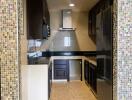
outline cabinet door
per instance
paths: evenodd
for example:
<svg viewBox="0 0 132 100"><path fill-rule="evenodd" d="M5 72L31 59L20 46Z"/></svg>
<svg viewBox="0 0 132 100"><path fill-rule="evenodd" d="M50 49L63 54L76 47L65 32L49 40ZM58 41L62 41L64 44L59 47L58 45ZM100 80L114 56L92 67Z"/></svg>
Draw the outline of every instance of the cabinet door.
<svg viewBox="0 0 132 100"><path fill-rule="evenodd" d="M86 61L85 61L84 65L85 63L84 68L84 72L85 80L88 84L89 82L89 63L90 62Z"/></svg>
<svg viewBox="0 0 132 100"><path fill-rule="evenodd" d="M96 66L93 70L93 88L95 92L96 94L97 92L97 75Z"/></svg>
<svg viewBox="0 0 132 100"><path fill-rule="evenodd" d="M54 79L65 79L69 80L69 64L68 60L55 60L54 63Z"/></svg>
<svg viewBox="0 0 132 100"><path fill-rule="evenodd" d="M89 66L90 64L90 77L89 75L90 79L90 85L92 89L93 89L96 94L97 91L96 87L97 85L97 77L96 73L97 75L96 70L96 66L90 63Z"/></svg>
<svg viewBox="0 0 132 100"><path fill-rule="evenodd" d="M89 13L89 28L88 32L89 30L89 35L91 35L91 36L96 34L96 11L94 7Z"/></svg>
<svg viewBox="0 0 132 100"><path fill-rule="evenodd" d="M43 0L43 15L44 23L50 26L50 16L48 8L47 1L45 0Z"/></svg>
<svg viewBox="0 0 132 100"><path fill-rule="evenodd" d="M87 62L85 60L84 65L84 72L85 82L88 78L88 71Z"/></svg>
<svg viewBox="0 0 132 100"><path fill-rule="evenodd" d="M54 71L55 75L54 73L55 77L53 78L58 79L67 79L67 70L65 69L58 69L56 67Z"/></svg>
<svg viewBox="0 0 132 100"><path fill-rule="evenodd" d="M97 51L101 51L104 50L104 39L103 34L102 21L102 12L100 12L100 13L96 15L96 44L97 48L96 49Z"/></svg>
<svg viewBox="0 0 132 100"><path fill-rule="evenodd" d="M41 39L42 37L42 32L43 18L43 7L42 0L27 0L27 22L28 36L27 35L28 39Z"/></svg>
<svg viewBox="0 0 132 100"><path fill-rule="evenodd" d="M110 51L112 47L112 9L113 8L110 7L106 8L103 12L103 30L104 44L104 49L108 51ZM111 56L110 54L109 56Z"/></svg>

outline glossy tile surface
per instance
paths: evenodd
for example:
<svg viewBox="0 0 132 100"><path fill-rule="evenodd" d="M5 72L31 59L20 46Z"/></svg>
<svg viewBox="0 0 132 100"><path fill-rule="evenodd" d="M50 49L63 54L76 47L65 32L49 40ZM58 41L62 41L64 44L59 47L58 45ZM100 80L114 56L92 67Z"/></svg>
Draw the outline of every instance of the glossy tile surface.
<svg viewBox="0 0 132 100"><path fill-rule="evenodd" d="M52 86L51 96L50 100L97 100L89 88L84 82L78 81L71 81L73 82L69 82L53 83Z"/></svg>

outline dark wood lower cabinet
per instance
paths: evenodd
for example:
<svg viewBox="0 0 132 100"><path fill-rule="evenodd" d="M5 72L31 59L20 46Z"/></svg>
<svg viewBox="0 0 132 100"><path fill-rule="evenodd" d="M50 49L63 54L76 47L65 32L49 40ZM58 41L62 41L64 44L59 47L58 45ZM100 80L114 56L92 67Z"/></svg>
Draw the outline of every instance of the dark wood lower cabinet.
<svg viewBox="0 0 132 100"><path fill-rule="evenodd" d="M84 64L84 71L85 81L88 85L89 83L89 85L96 94L97 92L97 75L95 74L97 74L96 70L96 66L91 63L90 63L87 61L85 61Z"/></svg>
<svg viewBox="0 0 132 100"><path fill-rule="evenodd" d="M67 79L69 82L69 61L67 60L54 60L54 79Z"/></svg>
<svg viewBox="0 0 132 100"><path fill-rule="evenodd" d="M84 65L84 74L85 72L84 76L87 83L90 84L90 80L89 73L90 75L89 70L89 62L85 60Z"/></svg>
<svg viewBox="0 0 132 100"><path fill-rule="evenodd" d="M96 94L97 90L96 88L97 86L97 82L96 79L97 81L96 73L97 75L96 70L96 66L90 63L89 62L90 72L90 85Z"/></svg>
<svg viewBox="0 0 132 100"><path fill-rule="evenodd" d="M67 79L67 73L66 69L56 69L55 67L55 77L53 78L58 79Z"/></svg>

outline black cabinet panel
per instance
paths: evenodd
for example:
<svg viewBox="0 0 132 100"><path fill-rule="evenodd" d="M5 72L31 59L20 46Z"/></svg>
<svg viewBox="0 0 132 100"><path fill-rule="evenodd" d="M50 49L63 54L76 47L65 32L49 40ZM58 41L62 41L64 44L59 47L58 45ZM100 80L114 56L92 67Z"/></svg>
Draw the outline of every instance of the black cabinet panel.
<svg viewBox="0 0 132 100"><path fill-rule="evenodd" d="M44 23L48 25L50 25L50 16L48 8L48 4L47 4L46 0L43 0L43 15Z"/></svg>
<svg viewBox="0 0 132 100"><path fill-rule="evenodd" d="M88 84L90 83L90 76L89 78L90 74L89 63L89 62L85 60L84 65L84 75L85 79Z"/></svg>
<svg viewBox="0 0 132 100"><path fill-rule="evenodd" d="M54 60L54 79L67 79L69 82L69 61L67 60Z"/></svg>
<svg viewBox="0 0 132 100"><path fill-rule="evenodd" d="M60 65L58 64L57 66L57 64L53 67L56 69L66 69L67 68L67 64L65 65Z"/></svg>
<svg viewBox="0 0 132 100"><path fill-rule="evenodd" d="M112 59L111 58L107 58L106 61L106 68L104 69L106 69L105 73L106 79L112 82L112 66L111 68L112 64Z"/></svg>
<svg viewBox="0 0 132 100"><path fill-rule="evenodd" d="M48 35L49 33L50 21L50 17L48 9L46 0L27 0L27 38L30 39L42 39L48 37L47 33Z"/></svg>
<svg viewBox="0 0 132 100"><path fill-rule="evenodd" d="M89 28L89 32L88 30L90 37L92 35L96 35L96 12L94 8L89 12L89 26L88 24Z"/></svg>
<svg viewBox="0 0 132 100"><path fill-rule="evenodd" d="M103 11L103 32L104 46L104 50L111 50L112 46L112 42L111 44L112 40L112 7L111 6L107 8Z"/></svg>
<svg viewBox="0 0 132 100"><path fill-rule="evenodd" d="M112 72L112 68L113 70L112 65L112 7L110 6L106 8L102 11L102 20L101 18L102 25L102 29L101 33L99 32L97 32L101 34L99 35L98 33L97 38L97 42L98 40L97 47L97 51L105 52L106 51L110 53L105 54L105 53L101 55L102 54L97 55L97 71L98 75L97 80L97 93L98 97L100 100L104 100L109 99L107 100L112 100L112 75L113 77ZM103 43L101 43L100 39L99 41L99 37L103 37L102 40L103 38Z"/></svg>
<svg viewBox="0 0 132 100"><path fill-rule="evenodd" d="M28 33L27 31L28 35L28 39L36 38L37 39L42 37L42 31L43 17L43 12L42 14L43 10L42 0L27 0L27 25Z"/></svg>
<svg viewBox="0 0 132 100"><path fill-rule="evenodd" d="M97 73L98 71L97 75L99 75L96 77L100 78L103 78L104 76L104 65L105 61L104 63L104 58L96 58L98 59L97 62Z"/></svg>
<svg viewBox="0 0 132 100"><path fill-rule="evenodd" d="M103 32L103 27L102 23L103 25L102 20L102 12L101 12L97 14L96 17L96 50L99 51L105 50L104 49L104 45ZM101 44L101 45L100 46L100 44ZM99 45L99 46L98 47L98 45Z"/></svg>
<svg viewBox="0 0 132 100"><path fill-rule="evenodd" d="M89 16L88 19L89 19L88 23L89 21L88 26L89 26L88 29L89 30L88 33L90 36L94 36L95 38L96 34L96 15L101 12L105 10L107 8L113 4L113 0L100 0L89 12Z"/></svg>
<svg viewBox="0 0 132 100"><path fill-rule="evenodd" d="M97 90L96 88L97 86L97 77L96 73L97 75L96 70L96 66L91 63L89 63L90 73L90 85L96 94Z"/></svg>
<svg viewBox="0 0 132 100"><path fill-rule="evenodd" d="M56 69L56 67L54 73L55 71L55 77L53 78L58 79L67 79L67 73L66 69Z"/></svg>
<svg viewBox="0 0 132 100"><path fill-rule="evenodd" d="M99 100L107 100L105 99L109 100L112 100L112 61L110 57L106 56L101 56L99 57L98 55L97 62L97 93Z"/></svg>
<svg viewBox="0 0 132 100"><path fill-rule="evenodd" d="M54 60L54 64L57 65L55 64L60 65L64 65L62 64L66 65L68 63L67 60Z"/></svg>
<svg viewBox="0 0 132 100"><path fill-rule="evenodd" d="M89 85L96 94L97 91L97 75L95 74L97 74L96 70L96 66L91 63L90 63L87 61L85 61L84 64L84 73L85 81L88 83L86 84L90 84Z"/></svg>
<svg viewBox="0 0 132 100"><path fill-rule="evenodd" d="M88 62L86 61L84 61L84 77L86 81L88 78Z"/></svg>
<svg viewBox="0 0 132 100"><path fill-rule="evenodd" d="M90 10L89 15L89 30L89 35L94 35L92 36L96 37L96 44L97 52L101 52L101 54L97 54L97 70L96 69L94 70L90 65L90 83L94 90L96 91L96 82L95 77L97 77L97 95L99 100L112 100L112 66L112 34L113 30L112 25L113 25L112 20L112 10L113 0L101 0ZM97 72L97 76L93 73L95 73ZM95 15L91 15L94 13ZM91 20L94 19L93 21ZM95 29L96 31L93 30ZM96 25L96 29L95 27ZM96 16L96 19L95 17Z"/></svg>

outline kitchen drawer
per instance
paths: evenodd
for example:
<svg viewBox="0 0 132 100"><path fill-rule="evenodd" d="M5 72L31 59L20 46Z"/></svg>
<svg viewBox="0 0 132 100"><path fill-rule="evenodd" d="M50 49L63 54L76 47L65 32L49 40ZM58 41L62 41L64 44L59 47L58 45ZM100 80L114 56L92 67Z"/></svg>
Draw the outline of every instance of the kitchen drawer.
<svg viewBox="0 0 132 100"><path fill-rule="evenodd" d="M54 78L57 79L67 79L67 71L63 69L55 69L55 71L54 75L55 73Z"/></svg>
<svg viewBox="0 0 132 100"><path fill-rule="evenodd" d="M57 65L60 64L58 65L63 64L67 64L67 60L54 60L54 64L56 65L57 63Z"/></svg>
<svg viewBox="0 0 132 100"><path fill-rule="evenodd" d="M54 68L57 69L66 69L67 67L67 65L55 65Z"/></svg>

